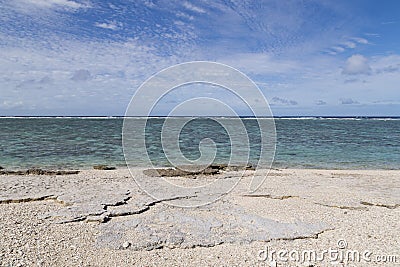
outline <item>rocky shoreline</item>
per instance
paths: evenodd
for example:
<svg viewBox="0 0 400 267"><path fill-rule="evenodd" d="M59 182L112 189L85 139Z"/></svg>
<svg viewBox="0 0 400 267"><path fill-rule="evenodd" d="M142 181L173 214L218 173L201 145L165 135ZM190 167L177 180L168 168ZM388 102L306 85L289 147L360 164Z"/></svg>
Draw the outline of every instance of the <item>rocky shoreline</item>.
<svg viewBox="0 0 400 267"><path fill-rule="evenodd" d="M205 167L199 166L182 166L174 168L159 168L147 169L143 170L143 173L148 176L157 177L176 177L191 176L212 175L221 174L222 172L233 171L256 170L252 165L241 165L229 166L226 164L213 164Z"/></svg>
<svg viewBox="0 0 400 267"><path fill-rule="evenodd" d="M0 175L70 175L77 174L80 172L78 171L72 170L74 171L56 170L46 170L38 168L34 168L25 170L20 170L16 171L12 170L5 170L2 168L0 168Z"/></svg>

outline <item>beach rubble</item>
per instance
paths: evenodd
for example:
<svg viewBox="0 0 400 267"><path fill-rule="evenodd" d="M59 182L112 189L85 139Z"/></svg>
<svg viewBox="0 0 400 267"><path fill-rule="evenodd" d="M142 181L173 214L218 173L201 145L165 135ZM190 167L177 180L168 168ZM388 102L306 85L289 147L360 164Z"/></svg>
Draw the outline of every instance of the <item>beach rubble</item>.
<svg viewBox="0 0 400 267"><path fill-rule="evenodd" d="M104 165L95 165L94 164L93 169L98 170L115 170L116 168L116 167Z"/></svg>
<svg viewBox="0 0 400 267"><path fill-rule="evenodd" d="M78 171L72 170L74 171L56 170L46 170L37 168L33 168L25 170L16 170L18 171L12 170L3 170L5 169L0 167L0 175L70 175L77 174L80 172Z"/></svg>

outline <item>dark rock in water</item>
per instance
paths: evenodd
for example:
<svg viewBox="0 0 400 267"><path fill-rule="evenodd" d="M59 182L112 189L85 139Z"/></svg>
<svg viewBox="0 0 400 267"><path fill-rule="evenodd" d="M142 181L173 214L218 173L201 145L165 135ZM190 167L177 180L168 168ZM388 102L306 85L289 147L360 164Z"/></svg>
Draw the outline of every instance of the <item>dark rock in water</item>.
<svg viewBox="0 0 400 267"><path fill-rule="evenodd" d="M99 170L114 170L117 168L115 167L104 165L96 165L92 167L94 168L92 169Z"/></svg>
<svg viewBox="0 0 400 267"><path fill-rule="evenodd" d="M0 170L5 169L1 166L0 166Z"/></svg>
<svg viewBox="0 0 400 267"><path fill-rule="evenodd" d="M144 170L143 173L148 176L163 177L185 176L200 175L212 175L219 174L223 171L231 171L252 170L256 170L252 165L236 166L229 166L226 164L213 164L204 168L200 166L183 166L175 168L171 168L149 169Z"/></svg>
<svg viewBox="0 0 400 267"><path fill-rule="evenodd" d="M46 170L35 168L31 169L29 169L25 171L12 171L0 170L0 175L70 175L77 174L80 172L78 171L58 171Z"/></svg>

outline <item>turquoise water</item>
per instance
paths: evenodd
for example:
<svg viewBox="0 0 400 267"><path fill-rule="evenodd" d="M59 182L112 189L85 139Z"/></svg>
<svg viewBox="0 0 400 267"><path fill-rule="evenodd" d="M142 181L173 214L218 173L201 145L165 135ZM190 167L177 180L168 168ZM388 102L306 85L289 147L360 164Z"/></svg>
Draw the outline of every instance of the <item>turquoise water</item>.
<svg viewBox="0 0 400 267"><path fill-rule="evenodd" d="M325 118L282 118L275 120L277 135L277 147L273 167L288 168L322 168L345 169L400 169L400 119L379 119L363 118L359 119ZM10 169L16 169L33 167L69 169L74 168L89 168L96 164L106 164L118 166L125 166L125 162L121 142L123 119L115 118L0 118L0 166ZM184 155L192 159L199 157L198 143L204 138L211 138L216 143L217 149L216 163L224 163L230 155L229 137L222 127L210 119L200 118L185 126L181 133L180 146ZM149 155L154 161L161 165L168 165L160 143L160 130L164 119L154 118L148 121L146 132L146 144ZM250 144L250 162L257 162L260 149L260 140L256 120L247 119L243 120L249 134ZM137 162L139 166L145 155L137 155Z"/></svg>

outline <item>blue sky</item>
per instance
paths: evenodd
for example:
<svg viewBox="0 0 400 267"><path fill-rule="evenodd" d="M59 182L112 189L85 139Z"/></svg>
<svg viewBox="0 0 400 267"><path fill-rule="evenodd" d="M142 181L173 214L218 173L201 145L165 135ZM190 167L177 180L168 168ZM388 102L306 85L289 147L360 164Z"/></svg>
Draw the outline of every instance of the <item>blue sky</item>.
<svg viewBox="0 0 400 267"><path fill-rule="evenodd" d="M154 1L42 0L0 0L0 115L123 115L128 104L137 87L151 75L174 64L196 60L210 60L227 64L240 70L256 82L268 100L275 115L349 115L400 116L400 1L250 1L242 0Z"/></svg>

